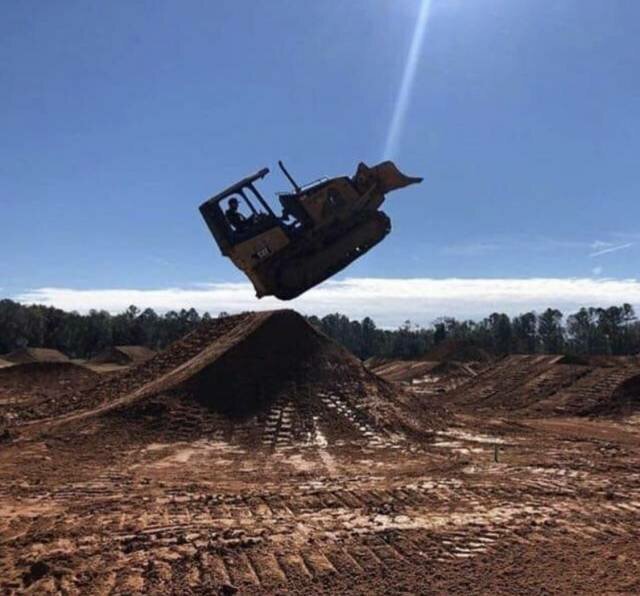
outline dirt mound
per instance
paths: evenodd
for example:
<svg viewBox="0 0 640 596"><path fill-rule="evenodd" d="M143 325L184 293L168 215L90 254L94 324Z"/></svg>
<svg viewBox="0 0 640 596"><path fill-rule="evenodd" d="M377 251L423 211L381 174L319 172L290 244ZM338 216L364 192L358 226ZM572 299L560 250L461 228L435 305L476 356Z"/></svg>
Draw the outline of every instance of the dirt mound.
<svg viewBox="0 0 640 596"><path fill-rule="evenodd" d="M590 365L594 365L594 363L590 361L589 357L578 356L578 355L567 354L559 357L555 362L556 364L579 365L587 366Z"/></svg>
<svg viewBox="0 0 640 596"><path fill-rule="evenodd" d="M57 415L61 409L65 411L77 407L79 396L97 382L98 375L92 371L70 362L29 362L0 369L0 410L6 418L16 423Z"/></svg>
<svg viewBox="0 0 640 596"><path fill-rule="evenodd" d="M381 366L388 363L393 362L394 359L377 356L372 356L365 360L364 359L364 364L370 371Z"/></svg>
<svg viewBox="0 0 640 596"><path fill-rule="evenodd" d="M627 398L616 394L617 389L627 380L640 372L640 368L627 365L593 367L580 358L557 355L512 355L498 361L446 397L447 404L453 407L491 415L499 413L529 416L580 416L603 415L617 411L620 404L627 403Z"/></svg>
<svg viewBox="0 0 640 596"><path fill-rule="evenodd" d="M391 382L410 382L415 379L424 377L432 372L434 368L438 366L438 362L427 361L421 360L417 361L413 360L387 360L377 365L367 367L377 375Z"/></svg>
<svg viewBox="0 0 640 596"><path fill-rule="evenodd" d="M165 375L191 359L211 344L215 344L231 333L236 327L250 318L251 314L244 314L234 316L224 317L203 322L194 330L153 357L118 374L107 377L83 396L83 407L92 408L102 404L109 403L140 388Z"/></svg>
<svg viewBox="0 0 640 596"><path fill-rule="evenodd" d="M626 366L618 367L602 367L592 368L586 367L587 373L582 375L573 383L550 395L545 399L537 403L531 408L532 412L538 415L601 416L617 416L632 413L639 405L636 396L637 382L633 380L640 376L640 367L633 368Z"/></svg>
<svg viewBox="0 0 640 596"><path fill-rule="evenodd" d="M423 359L429 361L436 361L443 362L447 361L468 362L490 362L493 358L489 353L472 342L459 340L444 340L424 355Z"/></svg>
<svg viewBox="0 0 640 596"><path fill-rule="evenodd" d="M618 356L595 355L597 356L588 356L584 357L589 365L601 367L640 367L640 355Z"/></svg>
<svg viewBox="0 0 640 596"><path fill-rule="evenodd" d="M99 375L89 367L69 364L84 372L92 378L92 383L69 384L63 399L53 399L47 401L46 416L58 417L80 409L90 409L112 401L167 373L200 352L204 347L222 337L249 315L240 315L231 317L216 319L203 323L195 330L171 345L163 352L146 361L123 372ZM22 410L20 420L32 420L42 417L42 408L36 408L33 413L25 409L30 402L25 402L25 406ZM46 383L37 384L38 394L44 398L48 391ZM54 395L60 394L53 383Z"/></svg>
<svg viewBox="0 0 640 596"><path fill-rule="evenodd" d="M506 413L520 410L545 397L574 380L573 373L575 368L568 365L557 365L562 356L544 355L537 356L529 355L511 355L496 361L468 382L447 396L447 402L478 412L485 411L492 414L497 412ZM581 371L582 367L578 367L581 375L590 370Z"/></svg>
<svg viewBox="0 0 640 596"><path fill-rule="evenodd" d="M622 416L631 415L640 410L640 372L623 381L612 391L610 398L599 403L593 407L589 413L595 416Z"/></svg>
<svg viewBox="0 0 640 596"><path fill-rule="evenodd" d="M436 375L441 375L461 377L472 377L477 375L476 371L471 366L466 363L457 361L444 361L446 362L441 362L431 369L431 374Z"/></svg>
<svg viewBox="0 0 640 596"><path fill-rule="evenodd" d="M127 346L115 346L107 348L103 350L88 362L92 364L108 364L129 365L146 361L152 358L157 352L144 346L125 345Z"/></svg>
<svg viewBox="0 0 640 596"><path fill-rule="evenodd" d="M54 349L40 348L28 348L20 348L2 356L4 360L15 363L44 362L68 362L69 359L66 355L59 351Z"/></svg>
<svg viewBox="0 0 640 596"><path fill-rule="evenodd" d="M427 410L417 400L368 371L359 359L316 330L294 311L283 310L230 317L205 325L148 362L95 387L93 399L102 406L68 417L63 424L87 424L87 419L99 420L99 435L134 437L143 441L190 440L199 437L234 438L244 443L267 446L358 439L376 442L388 440L398 431L424 436L424 431L439 425L444 414L437 409Z"/></svg>

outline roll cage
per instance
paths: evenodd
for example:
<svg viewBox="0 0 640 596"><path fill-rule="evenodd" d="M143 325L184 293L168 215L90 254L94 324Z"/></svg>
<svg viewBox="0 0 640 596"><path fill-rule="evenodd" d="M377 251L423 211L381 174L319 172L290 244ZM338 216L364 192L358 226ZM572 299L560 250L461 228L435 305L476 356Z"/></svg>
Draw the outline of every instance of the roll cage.
<svg viewBox="0 0 640 596"><path fill-rule="evenodd" d="M275 226L283 226L269 205L254 184L258 180L264 178L269 172L269 168L264 168L254 174L243 179L206 201L199 207L200 211L224 255L226 250L239 242L246 240ZM234 197L241 199L243 204L250 210L250 229L242 232L234 230L227 219L222 206L223 201ZM256 208L256 201L261 209Z"/></svg>
<svg viewBox="0 0 640 596"><path fill-rule="evenodd" d="M266 176L270 172L269 168L264 168L230 186L218 194L204 202L199 208L202 216L224 255L229 248L276 226L280 227L287 235L292 236L300 229L310 224L309 218L299 201L310 189L323 184L327 179L319 180L302 187L298 186L280 161L279 166L294 188L295 192L288 192L278 193L278 197L283 209L283 217L276 216L267 202L256 187L255 183ZM250 215L248 229L241 232L233 229L225 214L222 203L234 197L242 200L242 204L249 208ZM284 224L282 220L292 216L295 222L291 225ZM261 209L256 208L256 201Z"/></svg>

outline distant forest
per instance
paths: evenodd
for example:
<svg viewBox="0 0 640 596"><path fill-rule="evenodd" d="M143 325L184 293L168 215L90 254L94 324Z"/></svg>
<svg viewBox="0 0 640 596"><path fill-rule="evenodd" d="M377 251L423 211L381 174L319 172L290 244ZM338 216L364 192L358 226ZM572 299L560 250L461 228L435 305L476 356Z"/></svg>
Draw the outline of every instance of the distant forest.
<svg viewBox="0 0 640 596"><path fill-rule="evenodd" d="M582 308L577 312L565 316L558 310L550 308L541 313L529 312L512 317L496 312L480 321L462 321L446 317L435 320L430 327L420 327L407 321L396 330L380 329L369 316L360 321L352 320L341 314L333 314L320 318L313 316L307 318L310 323L363 359L373 356L410 359L425 357L443 342L471 344L493 355L540 353L590 355L624 355L640 353L640 325L630 304L605 308ZM112 315L105 311L92 310L85 315L40 305L24 305L6 299L0 301L0 355L24 346L56 348L74 358L88 358L110 345L144 345L158 350L192 330L202 321L214 318L208 313L201 315L194 309L167 312L161 316L151 309L142 310L132 305L123 313Z"/></svg>

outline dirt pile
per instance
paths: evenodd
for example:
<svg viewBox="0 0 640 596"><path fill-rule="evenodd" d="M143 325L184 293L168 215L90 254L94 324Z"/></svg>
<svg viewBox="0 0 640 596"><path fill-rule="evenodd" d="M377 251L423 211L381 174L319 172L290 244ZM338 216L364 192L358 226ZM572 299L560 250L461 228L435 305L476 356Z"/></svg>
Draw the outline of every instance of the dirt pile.
<svg viewBox="0 0 640 596"><path fill-rule="evenodd" d="M393 360L388 360L374 367L368 367L371 371L390 382L402 384L404 388L416 395L440 395L448 392L463 384L477 374L470 363L463 363L452 361L438 362L419 360L415 361Z"/></svg>
<svg viewBox="0 0 640 596"><path fill-rule="evenodd" d="M373 362L373 365L369 365L368 368L377 375L391 382L410 382L415 379L421 378L429 374L440 364L437 362L418 360L386 360L380 363Z"/></svg>
<svg viewBox="0 0 640 596"><path fill-rule="evenodd" d="M130 393L163 376L180 366L198 354L209 345L215 343L228 334L237 326L248 319L250 315L245 314L219 318L203 322L199 327L151 358L120 373L107 376L99 382L93 388L82 395L81 404L83 408L90 409L115 400Z"/></svg>
<svg viewBox="0 0 640 596"><path fill-rule="evenodd" d="M90 364L116 364L126 366L147 361L153 357L157 352L144 346L124 345L126 346L113 346L103 350L89 361Z"/></svg>
<svg viewBox="0 0 640 596"><path fill-rule="evenodd" d="M591 356L583 357L587 364L599 367L635 367L640 368L640 355L616 356L597 355Z"/></svg>
<svg viewBox="0 0 640 596"><path fill-rule="evenodd" d="M151 360L93 388L95 409L68 418L64 424L85 423L87 419L99 419L100 435L110 434L145 440L191 440L198 437L232 438L243 443L267 446L360 439L380 442L398 432L425 436L425 431L439 426L445 415L438 409L428 410L415 399L368 371L360 361L346 350L316 330L294 311L282 310L226 318L205 325Z"/></svg>
<svg viewBox="0 0 640 596"><path fill-rule="evenodd" d="M15 363L44 362L68 362L69 358L64 354L58 350L45 348L20 348L2 356L4 360Z"/></svg>
<svg viewBox="0 0 640 596"><path fill-rule="evenodd" d="M0 411L6 419L14 424L56 415L61 411L66 411L77 406L79 397L93 386L99 378L97 374L90 370L70 362L29 362L0 369Z"/></svg>
<svg viewBox="0 0 640 596"><path fill-rule="evenodd" d="M594 367L586 360L573 357L554 355L511 355L495 363L476 377L447 396L447 402L453 407L460 407L479 413L484 411L488 414L507 413L529 416L577 416L606 415L618 410L618 404L628 403L628 399L615 392L626 380L640 373L640 367L629 366L626 361L620 361L619 366Z"/></svg>
<svg viewBox="0 0 640 596"><path fill-rule="evenodd" d="M485 411L489 413L518 411L526 408L553 393L562 387L575 381L579 376L589 371L588 367L557 364L563 357L543 355L539 356L523 355L510 355L494 363L469 382L447 396L447 401L474 411Z"/></svg>
<svg viewBox="0 0 640 596"><path fill-rule="evenodd" d="M380 363L367 364L367 368L379 376L390 382L410 383L417 383L427 380L446 380L452 378L460 379L473 377L477 374L473 367L467 363L452 361L437 362L420 360L386 360Z"/></svg>
<svg viewBox="0 0 640 596"><path fill-rule="evenodd" d="M589 413L592 415L611 416L622 416L634 414L640 410L640 369L638 373L628 377L620 383L611 393L610 398L602 401L594 405Z"/></svg>
<svg viewBox="0 0 640 596"><path fill-rule="evenodd" d="M640 373L640 368L623 367L601 367L595 368L585 367L587 371L574 382L565 386L532 406L530 412L537 415L546 416L556 415L567 416L611 416L624 415L634 408L633 390L635 385L632 380Z"/></svg>
<svg viewBox="0 0 640 596"><path fill-rule="evenodd" d="M477 375L476 371L469 363L454 361L439 362L430 372L434 375L439 375L451 377L473 377Z"/></svg>
<svg viewBox="0 0 640 596"><path fill-rule="evenodd" d="M471 362L488 363L494 359L489 353L472 342L460 340L453 340L451 339L442 341L431 350L424 355L423 360L445 362L451 361L462 362Z"/></svg>
<svg viewBox="0 0 640 596"><path fill-rule="evenodd" d="M46 417L59 417L77 410L87 410L112 401L165 374L191 358L209 344L226 333L247 316L241 315L204 322L193 332L173 344L162 353L125 371L98 375L90 366L80 366L71 362L41 363L31 363L0 370L0 391L4 399L3 409L10 417L14 424Z"/></svg>
<svg viewBox="0 0 640 596"><path fill-rule="evenodd" d="M385 364L390 363L394 359L377 356L373 356L368 358L364 362L365 366L370 370L372 370Z"/></svg>

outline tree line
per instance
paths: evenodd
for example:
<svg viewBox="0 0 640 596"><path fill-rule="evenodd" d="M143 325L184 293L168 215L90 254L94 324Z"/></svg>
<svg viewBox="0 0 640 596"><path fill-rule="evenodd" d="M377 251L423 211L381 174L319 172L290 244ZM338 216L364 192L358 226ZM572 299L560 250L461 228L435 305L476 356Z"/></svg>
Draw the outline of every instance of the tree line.
<svg viewBox="0 0 640 596"><path fill-rule="evenodd" d="M370 317L357 321L337 313L321 317L307 317L310 323L363 359L374 356L405 359L422 358L443 342L473 345L495 356L514 353L529 354L539 353L589 355L624 355L640 353L640 325L630 304L605 308L587 307L566 316L557 309L549 308L541 313L529 312L511 317L503 313L494 313L479 321L462 321L449 317L438 318L428 327L422 327L407 321L395 330L379 328ZM152 309L141 310L134 305L116 316L104 311L91 310L85 315L40 305L25 305L6 299L0 301L0 355L25 346L55 348L74 358L88 358L111 345L143 345L155 349L161 349L212 317L209 313L200 314L194 309L175 311L159 314Z"/></svg>
<svg viewBox="0 0 640 596"><path fill-rule="evenodd" d="M533 311L510 317L503 313L494 313L479 321L467 320L462 321L449 317L438 318L427 328L414 325L408 320L396 330L379 329L369 317L359 321L353 321L341 314L328 315L322 318L310 317L310 321L326 334L340 342L357 355L364 359L374 356L410 359L423 357L444 341L452 345L472 345L494 356L517 354L626 355L640 353L640 322L636 318L633 307L626 304L606 308L586 307L566 316L558 309L548 308L539 314Z"/></svg>
<svg viewBox="0 0 640 596"><path fill-rule="evenodd" d="M152 309L141 310L133 305L121 314L113 315L106 311L91 310L84 315L41 305L25 305L6 299L0 301L0 355L21 347L44 347L57 349L73 358L89 358L107 347L117 345L142 345L155 349L161 349L197 327L202 321L212 319L208 312L201 316L195 309L172 311L160 316Z"/></svg>

